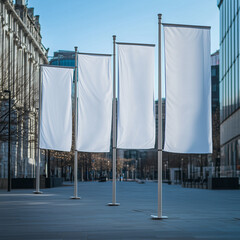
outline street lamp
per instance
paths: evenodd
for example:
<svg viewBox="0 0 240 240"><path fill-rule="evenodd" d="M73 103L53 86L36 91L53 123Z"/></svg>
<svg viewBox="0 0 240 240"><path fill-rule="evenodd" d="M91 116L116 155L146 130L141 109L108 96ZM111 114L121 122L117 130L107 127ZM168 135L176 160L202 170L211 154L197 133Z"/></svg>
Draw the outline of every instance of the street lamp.
<svg viewBox="0 0 240 240"><path fill-rule="evenodd" d="M181 183L183 183L183 157L181 160Z"/></svg>
<svg viewBox="0 0 240 240"><path fill-rule="evenodd" d="M166 165L165 170L166 180L169 180L170 181L170 179L168 179L167 175L168 169L168 161L166 161ZM169 176L170 176L170 175L169 174Z"/></svg>
<svg viewBox="0 0 240 240"><path fill-rule="evenodd" d="M139 179L143 178L142 177L142 164L140 156L139 158Z"/></svg>
<svg viewBox="0 0 240 240"><path fill-rule="evenodd" d="M135 161L135 182L137 179L137 168L138 164L137 163L137 158Z"/></svg>
<svg viewBox="0 0 240 240"><path fill-rule="evenodd" d="M165 168L165 182L167 178L167 176L166 178L167 174L167 164L166 163L164 164Z"/></svg>
<svg viewBox="0 0 240 240"><path fill-rule="evenodd" d="M11 139L10 141L11 137L11 91L9 90L4 90L4 92L9 94L9 114L8 131L8 191L12 190L11 189L11 168L10 170L11 164L11 159L10 161L11 155L10 156L11 146Z"/></svg>

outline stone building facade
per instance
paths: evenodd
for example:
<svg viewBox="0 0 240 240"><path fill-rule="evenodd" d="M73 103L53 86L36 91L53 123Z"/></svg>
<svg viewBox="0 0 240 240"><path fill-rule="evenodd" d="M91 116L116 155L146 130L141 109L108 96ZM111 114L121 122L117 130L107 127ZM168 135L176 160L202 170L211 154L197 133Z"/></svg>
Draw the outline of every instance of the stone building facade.
<svg viewBox="0 0 240 240"><path fill-rule="evenodd" d="M42 39L40 31L39 16L34 16L34 8L27 8L25 0L0 0L0 178L7 178L8 144L8 137L9 95L4 92L6 90L11 90L11 173L13 178L27 178L35 176L35 165L37 142L38 110L39 92L39 65L48 63L47 55L48 51L42 44Z"/></svg>

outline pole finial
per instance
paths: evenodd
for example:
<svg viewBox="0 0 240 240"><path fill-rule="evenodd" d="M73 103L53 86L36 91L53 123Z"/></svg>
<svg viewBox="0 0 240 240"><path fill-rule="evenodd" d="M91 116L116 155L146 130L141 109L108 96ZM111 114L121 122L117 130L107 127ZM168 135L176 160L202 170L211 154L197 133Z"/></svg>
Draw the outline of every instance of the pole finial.
<svg viewBox="0 0 240 240"><path fill-rule="evenodd" d="M73 47L75 48L75 52L77 52L78 47L77 46Z"/></svg>
<svg viewBox="0 0 240 240"><path fill-rule="evenodd" d="M162 14L158 14L158 19L162 19Z"/></svg>
<svg viewBox="0 0 240 240"><path fill-rule="evenodd" d="M111 36L113 37L113 40L116 40L116 35Z"/></svg>

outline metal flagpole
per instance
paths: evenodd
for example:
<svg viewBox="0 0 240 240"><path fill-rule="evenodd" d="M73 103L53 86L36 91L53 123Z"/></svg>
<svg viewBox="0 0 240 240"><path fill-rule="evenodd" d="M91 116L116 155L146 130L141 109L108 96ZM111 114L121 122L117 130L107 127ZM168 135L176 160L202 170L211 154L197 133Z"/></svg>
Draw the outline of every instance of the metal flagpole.
<svg viewBox="0 0 240 240"><path fill-rule="evenodd" d="M121 42L116 42L116 44L121 45L129 45L140 46L144 46L155 47L155 44L151 44L139 43L135 43Z"/></svg>
<svg viewBox="0 0 240 240"><path fill-rule="evenodd" d="M35 189L34 194L41 194L42 192L40 190L40 130L41 112L41 103L42 85L42 69L40 65L39 68L39 101L38 118L38 140L37 153L37 157L36 179L36 191Z"/></svg>
<svg viewBox="0 0 240 240"><path fill-rule="evenodd" d="M8 191L12 190L11 189L11 92L10 90L8 91L9 95L9 113L8 130Z"/></svg>
<svg viewBox="0 0 240 240"><path fill-rule="evenodd" d="M75 47L75 138L74 155L74 196L70 198L73 199L80 199L80 197L78 197L78 161L77 156L78 158L78 153L76 149L77 131L77 75L77 51L78 47Z"/></svg>
<svg viewBox="0 0 240 240"><path fill-rule="evenodd" d="M116 160L117 156L116 141L116 35L113 35L113 139L112 143L113 153L112 175L112 203L109 203L108 206L118 206L121 204L117 203L116 202Z"/></svg>
<svg viewBox="0 0 240 240"><path fill-rule="evenodd" d="M162 84L161 73L161 24L162 14L158 14L158 212L157 216L151 215L152 219L160 220L161 219L165 219L169 217L163 216L162 215L162 93L161 82Z"/></svg>

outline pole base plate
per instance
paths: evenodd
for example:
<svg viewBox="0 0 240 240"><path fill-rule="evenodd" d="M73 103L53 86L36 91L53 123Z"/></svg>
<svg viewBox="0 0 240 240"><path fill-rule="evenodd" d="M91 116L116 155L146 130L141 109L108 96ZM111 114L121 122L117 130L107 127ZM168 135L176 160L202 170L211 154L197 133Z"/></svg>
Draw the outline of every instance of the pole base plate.
<svg viewBox="0 0 240 240"><path fill-rule="evenodd" d="M168 217L166 216L161 216L151 215L151 218L154 220L159 220L168 219Z"/></svg>
<svg viewBox="0 0 240 240"><path fill-rule="evenodd" d="M107 206L120 206L120 203L108 203Z"/></svg>
<svg viewBox="0 0 240 240"><path fill-rule="evenodd" d="M43 192L39 191L35 191L32 193L37 194L43 194Z"/></svg>
<svg viewBox="0 0 240 240"><path fill-rule="evenodd" d="M82 197L77 197L73 196L69 198L75 200L73 199L77 200L80 200L81 198Z"/></svg>

